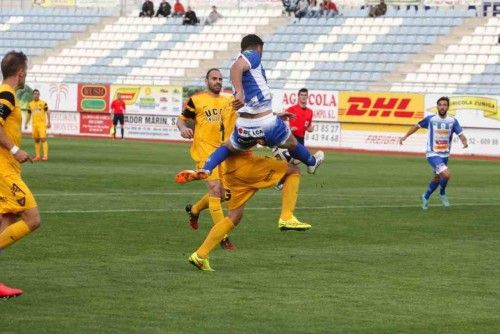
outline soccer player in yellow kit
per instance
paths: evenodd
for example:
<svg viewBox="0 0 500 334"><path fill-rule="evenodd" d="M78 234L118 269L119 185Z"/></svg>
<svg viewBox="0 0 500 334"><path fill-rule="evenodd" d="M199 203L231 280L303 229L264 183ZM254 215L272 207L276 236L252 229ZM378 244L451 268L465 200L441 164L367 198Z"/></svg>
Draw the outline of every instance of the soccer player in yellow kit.
<svg viewBox="0 0 500 334"><path fill-rule="evenodd" d="M209 254L225 235L231 232L240 221L246 204L258 190L275 186L278 181L284 180L282 195L281 217L290 217L290 220L298 221L294 214L300 182L300 170L298 166L283 161L268 157L256 156L250 151L235 155L230 155L225 161L225 169L223 178L224 186L230 190L226 203L229 210L227 216L212 227L205 240L202 244L189 258L189 262L202 271L213 271L208 260ZM305 223L300 223L300 230L307 230L312 226Z"/></svg>
<svg viewBox="0 0 500 334"><path fill-rule="evenodd" d="M3 81L0 87L0 253L14 243L39 227L40 223L40 216L37 204L30 190L21 178L21 164L32 159L24 150L20 149L22 120L20 107L15 95L15 91L24 87L27 70L27 57L21 52L10 51L6 54L1 62ZM19 289L14 289L0 283L0 298L7 298L17 296L24 292ZM1 264L2 271L9 267L4 264Z"/></svg>
<svg viewBox="0 0 500 334"><path fill-rule="evenodd" d="M51 127L50 118L50 114L48 110L48 106L46 102L40 99L40 93L38 89L34 89L33 92L33 99L28 105L28 115L26 119L25 126L26 130L31 118L32 122L32 136L35 142L35 156L34 160L37 161L41 160L46 161L48 160L48 150L47 133L47 129ZM40 158L40 150L41 146L43 150L43 156L44 157Z"/></svg>
<svg viewBox="0 0 500 334"><path fill-rule="evenodd" d="M183 138L193 139L190 151L192 159L196 162L196 169L202 168L210 154L226 141L234 128L236 119L236 114L231 105L233 99L231 95L221 94L223 78L219 69L213 68L207 72L205 80L207 90L192 96L189 100L185 109L179 117L177 124ZM207 179L208 192L194 205L188 204L185 209L189 215L189 223L193 229L198 229L198 216L202 210L209 208L212 219L214 224L224 219L221 201L224 195L224 188L221 181L223 165L217 167ZM229 250L234 250L235 248L226 235L220 242L222 247ZM194 122L194 130L189 126L189 122Z"/></svg>

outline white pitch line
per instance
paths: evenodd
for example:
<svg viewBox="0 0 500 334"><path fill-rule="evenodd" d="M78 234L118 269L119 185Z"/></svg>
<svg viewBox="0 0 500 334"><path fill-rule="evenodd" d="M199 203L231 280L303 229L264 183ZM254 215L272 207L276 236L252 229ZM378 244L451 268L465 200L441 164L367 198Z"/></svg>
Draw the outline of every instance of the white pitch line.
<svg viewBox="0 0 500 334"><path fill-rule="evenodd" d="M203 191L198 192L140 192L132 193L134 192L123 193L125 192L107 193L103 192L99 193L47 193L35 194L35 197L81 197L114 196L131 197L142 196L178 196L182 195L189 196L202 196ZM366 194L351 194L333 193L321 191L321 197L343 197L366 198L376 198L399 199L406 197L420 197L420 195L416 196L415 194L388 195ZM453 196L452 199L465 200L489 200L492 198L468 197L457 197ZM271 196L269 197L281 196L281 192L276 191L274 192L259 192L260 196ZM299 196L318 196L318 193L312 192L299 192Z"/></svg>
<svg viewBox="0 0 500 334"><path fill-rule="evenodd" d="M77 213L116 213L139 212L165 212L180 211L184 212L184 209L178 208L152 209L119 209L87 210L51 210L41 211L41 213L48 214L62 214L66 213L70 214ZM375 209L384 208L420 208L420 205L410 204L405 204L401 205L344 205L322 206L296 207L297 210L317 210L340 209L352 209L365 208L369 209L371 208ZM500 206L500 203L459 203L452 205L452 207L475 206ZM249 207L244 210L256 211L269 210L280 210L280 207ZM431 205L431 207L438 207L442 205Z"/></svg>

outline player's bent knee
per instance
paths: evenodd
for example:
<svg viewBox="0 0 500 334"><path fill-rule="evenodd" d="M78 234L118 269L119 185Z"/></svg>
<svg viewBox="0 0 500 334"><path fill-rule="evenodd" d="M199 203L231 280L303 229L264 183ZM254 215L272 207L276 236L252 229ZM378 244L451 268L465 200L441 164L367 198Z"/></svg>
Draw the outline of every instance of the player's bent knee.
<svg viewBox="0 0 500 334"><path fill-rule="evenodd" d="M31 231L33 231L40 227L41 223L41 219L40 214L38 208L34 208L26 211L22 213L22 218L25 222L30 228Z"/></svg>
<svg viewBox="0 0 500 334"><path fill-rule="evenodd" d="M219 181L209 181L208 184L209 191L208 191L210 196L215 197L220 197L222 200L224 193L224 192L221 185Z"/></svg>
<svg viewBox="0 0 500 334"><path fill-rule="evenodd" d="M243 208L237 208L239 209L235 209L229 210L228 214L228 218L232 221L235 226L239 224L243 215Z"/></svg>
<svg viewBox="0 0 500 334"><path fill-rule="evenodd" d="M450 178L450 173L446 170L447 171L442 171L444 172L440 173L440 177L446 180L449 180Z"/></svg>
<svg viewBox="0 0 500 334"><path fill-rule="evenodd" d="M300 169L298 165L290 164L288 164L286 175L290 175L295 174L300 175Z"/></svg>
<svg viewBox="0 0 500 334"><path fill-rule="evenodd" d="M285 148L289 150L293 150L298 144L298 142L296 138L291 134L287 140L286 140L284 144L279 147L284 148Z"/></svg>

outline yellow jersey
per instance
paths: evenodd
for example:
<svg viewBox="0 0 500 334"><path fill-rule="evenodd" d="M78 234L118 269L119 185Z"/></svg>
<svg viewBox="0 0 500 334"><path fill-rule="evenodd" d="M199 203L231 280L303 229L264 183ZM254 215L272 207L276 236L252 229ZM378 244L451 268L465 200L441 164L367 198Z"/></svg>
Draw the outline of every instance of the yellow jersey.
<svg viewBox="0 0 500 334"><path fill-rule="evenodd" d="M21 111L14 89L10 86L6 84L0 84L0 124L7 136L14 145L20 146L22 121ZM21 170L20 164L11 153L8 149L0 145L0 175L20 174Z"/></svg>
<svg viewBox="0 0 500 334"><path fill-rule="evenodd" d="M48 106L46 102L40 99L38 101L32 100L28 105L28 111L31 115L32 126L35 127L39 126L44 127L46 126L47 122L47 118Z"/></svg>
<svg viewBox="0 0 500 334"><path fill-rule="evenodd" d="M190 119L194 120L195 128L193 142L191 146L191 155L194 161L205 161L212 152L229 138L234 128L237 116L231 104L233 100L232 96L223 94L216 96L205 91L194 95L190 98L185 108L180 117L184 120Z"/></svg>

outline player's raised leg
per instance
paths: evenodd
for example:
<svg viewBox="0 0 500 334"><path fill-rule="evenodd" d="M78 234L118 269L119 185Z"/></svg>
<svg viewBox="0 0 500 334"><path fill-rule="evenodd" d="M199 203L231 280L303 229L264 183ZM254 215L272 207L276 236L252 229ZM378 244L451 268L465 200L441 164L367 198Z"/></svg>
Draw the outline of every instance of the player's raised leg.
<svg viewBox="0 0 500 334"><path fill-rule="evenodd" d="M307 170L309 174L314 174L319 166L324 160L324 155L323 151L318 151L313 155L309 152L305 146L298 142L296 138L290 133L290 136L284 144L279 147L288 149L289 154L293 158L301 161L307 166Z"/></svg>

